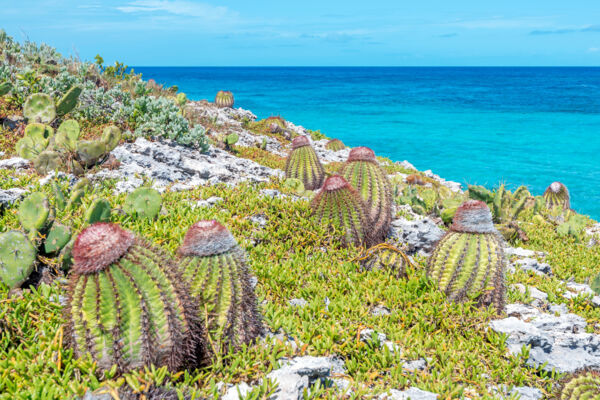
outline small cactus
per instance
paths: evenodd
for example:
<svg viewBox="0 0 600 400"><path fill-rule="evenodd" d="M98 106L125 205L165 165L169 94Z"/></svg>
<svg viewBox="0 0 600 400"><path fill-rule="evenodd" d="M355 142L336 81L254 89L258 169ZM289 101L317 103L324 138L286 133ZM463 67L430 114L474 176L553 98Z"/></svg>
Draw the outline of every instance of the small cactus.
<svg viewBox="0 0 600 400"><path fill-rule="evenodd" d="M34 159L48 147L49 141L53 136L54 132L52 128L46 125L39 123L31 123L26 126L23 138L16 143L16 150L20 157L30 160Z"/></svg>
<svg viewBox="0 0 600 400"><path fill-rule="evenodd" d="M70 228L62 224L58 223L54 223L48 233L44 242L44 252L48 254L54 254L59 252L63 248L67 245L71 238L71 232Z"/></svg>
<svg viewBox="0 0 600 400"><path fill-rule="evenodd" d="M36 252L35 248L27 238L20 231L9 231L0 234L0 282L12 289L18 287L25 282L33 270L36 259Z"/></svg>
<svg viewBox="0 0 600 400"><path fill-rule="evenodd" d="M60 187L56 181L52 181L52 187L54 198L54 203L56 209L63 211L66 207L66 200L63 192Z"/></svg>
<svg viewBox="0 0 600 400"><path fill-rule="evenodd" d="M292 150L287 159L285 168L286 178L296 178L301 180L307 190L317 190L322 186L325 175L325 171L309 141L306 136L298 136L291 142Z"/></svg>
<svg viewBox="0 0 600 400"><path fill-rule="evenodd" d="M218 107L223 108L229 108L233 107L234 103L234 98L232 92L228 91L219 91L216 96L215 99L215 103Z"/></svg>
<svg viewBox="0 0 600 400"><path fill-rule="evenodd" d="M269 132L275 134L284 132L286 128L285 120L282 118L278 116L272 116L267 118L265 122Z"/></svg>
<svg viewBox="0 0 600 400"><path fill-rule="evenodd" d="M78 158L84 166L88 167L92 166L98 162L102 157L106 155L106 144L102 141L80 141L77 145L77 156Z"/></svg>
<svg viewBox="0 0 600 400"><path fill-rule="evenodd" d="M99 222L106 222L110 220L111 212L111 207L109 202L105 199L97 198L91 204L85 213L85 219L89 224L93 224Z"/></svg>
<svg viewBox="0 0 600 400"><path fill-rule="evenodd" d="M468 192L469 198L482 201L486 203L492 203L494 196L492 192L484 187L480 185L468 185Z"/></svg>
<svg viewBox="0 0 600 400"><path fill-rule="evenodd" d="M371 232L365 204L360 195L342 176L334 175L326 179L321 190L311 202L313 213L320 221L327 220L342 232L343 236L341 239L344 245L354 245L358 246L370 244L371 240L369 232Z"/></svg>
<svg viewBox="0 0 600 400"><path fill-rule="evenodd" d="M366 250L366 251L359 259L362 269L369 271L375 269L382 269L392 272L397 278L405 277L407 273L407 267L411 264L405 253L393 246L386 243L382 243Z"/></svg>
<svg viewBox="0 0 600 400"><path fill-rule="evenodd" d="M337 139L332 139L326 144L326 148L329 150L334 151L339 151L345 149L345 146L341 140Z"/></svg>
<svg viewBox="0 0 600 400"><path fill-rule="evenodd" d="M61 99L57 102L56 107L56 115L63 116L74 110L77 105L78 99L82 92L82 88L78 86L74 86L69 89Z"/></svg>
<svg viewBox="0 0 600 400"><path fill-rule="evenodd" d="M102 135L101 140L105 145L105 151L110 152L117 147L121 139L121 130L117 127L112 125L105 128Z"/></svg>
<svg viewBox="0 0 600 400"><path fill-rule="evenodd" d="M124 209L127 213L141 218L154 219L160 212L162 204L162 199L160 193L154 189L146 187L141 187L136 189L125 198Z"/></svg>
<svg viewBox="0 0 600 400"><path fill-rule="evenodd" d="M50 123L56 116L56 111L54 103L52 99L49 95L41 93L37 93L29 96L26 100L23 107L23 114L29 122L33 122Z"/></svg>
<svg viewBox="0 0 600 400"><path fill-rule="evenodd" d="M34 234L38 232L46 232L54 220L54 211L47 198L43 193L35 192L25 198L21 203L18 210L18 218L22 227L26 232Z"/></svg>
<svg viewBox="0 0 600 400"><path fill-rule="evenodd" d="M545 191L543 196L546 204L546 208L550 210L557 208L563 210L570 210L570 195L568 190L566 186L560 182L556 181L549 185Z"/></svg>
<svg viewBox="0 0 600 400"><path fill-rule="evenodd" d="M42 175L46 175L53 171L60 169L62 165L62 160L60 155L58 152L49 150L44 150L33 160L33 164L35 169L38 173Z"/></svg>
<svg viewBox="0 0 600 400"><path fill-rule="evenodd" d="M83 230L78 236L73 246L72 253L74 263L70 277L67 305L64 309L64 319L67 323L65 333L66 346L72 348L77 358L89 352L97 364L99 372L108 371L115 365L119 374L153 364L158 367L165 366L173 373L195 363L195 355L198 350L201 328L197 321L197 311L193 302L188 299L188 287L179 277L177 267L167 255L115 224L97 223Z"/></svg>
<svg viewBox="0 0 600 400"><path fill-rule="evenodd" d="M252 287L244 252L237 244L234 238L226 228L215 220L197 222L189 229L179 250L180 264L184 279L189 283L192 297L197 301L200 314L210 336L213 347L213 353L217 355L239 348L243 344L250 343L260 335L263 329L260 315L257 308L257 300Z"/></svg>
<svg viewBox="0 0 600 400"><path fill-rule="evenodd" d="M239 140L239 136L235 133L231 133L231 134L226 135L224 139L224 142L227 149L231 149L238 141Z"/></svg>
<svg viewBox="0 0 600 400"><path fill-rule="evenodd" d="M470 299L476 300L482 306L494 305L499 312L504 306L505 294L504 271L505 259L503 251L503 242L493 225L491 212L484 202L476 200L469 200L458 208L449 231L438 243L428 262L427 274L432 281L436 282L440 290L446 294L450 300L461 302Z"/></svg>
<svg viewBox="0 0 600 400"><path fill-rule="evenodd" d="M64 149L68 151L72 151L76 149L77 144L80 134L80 128L79 124L76 120L71 119L63 121L57 130L55 138L55 144L60 148Z"/></svg>
<svg viewBox="0 0 600 400"><path fill-rule="evenodd" d="M346 162L341 168L340 173L360 194L367 207L369 220L372 231L372 238L378 243L384 241L388 234L392 218L392 202L391 185L384 170L380 167L372 150L366 147L357 147L352 149Z"/></svg>
<svg viewBox="0 0 600 400"><path fill-rule="evenodd" d="M557 400L571 400L596 399L600 398L600 372L593 370L582 370L568 377L562 385L559 396L556 396Z"/></svg>
<svg viewBox="0 0 600 400"><path fill-rule="evenodd" d="M179 107L182 107L186 105L188 101L188 99L185 93L178 93L176 97L176 102Z"/></svg>

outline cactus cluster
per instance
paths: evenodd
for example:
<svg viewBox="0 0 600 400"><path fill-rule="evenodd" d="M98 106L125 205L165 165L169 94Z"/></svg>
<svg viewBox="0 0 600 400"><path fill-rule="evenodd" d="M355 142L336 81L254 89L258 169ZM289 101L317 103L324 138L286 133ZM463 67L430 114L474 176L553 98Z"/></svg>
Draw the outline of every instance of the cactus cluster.
<svg viewBox="0 0 600 400"><path fill-rule="evenodd" d="M341 232L342 235L341 240L344 245L367 246L371 243L371 230L365 204L360 195L342 176L334 175L326 179L321 190L314 198L311 203L313 213L321 222L326 221Z"/></svg>
<svg viewBox="0 0 600 400"><path fill-rule="evenodd" d="M115 224L107 223L97 223L85 229L78 235L72 250L74 263L69 285L67 305L64 309L64 318L67 322L65 338L67 343L78 357L90 352L100 371L108 371L116 364L119 373L150 365L163 366L174 372L195 364L196 354L201 343L199 335L201 328L197 321L198 312L194 303L188 296L188 287L179 277L177 267L166 254Z"/></svg>
<svg viewBox="0 0 600 400"><path fill-rule="evenodd" d="M566 186L560 182L557 181L550 184L543 194L544 201L547 209L551 210L556 208L562 210L570 210L570 195L568 190Z"/></svg>
<svg viewBox="0 0 600 400"><path fill-rule="evenodd" d="M182 272L185 281L190 283L190 293L201 307L199 315L208 331L213 354L223 354L239 348L243 344L250 343L262 333L261 319L257 309L257 301L251 283L244 252L237 244L234 238L223 225L214 220L196 222L187 232L183 243L178 250Z"/></svg>
<svg viewBox="0 0 600 400"><path fill-rule="evenodd" d="M74 110L77 105L78 99L82 91L82 87L74 86L69 89L59 101L55 104L51 96L43 93L36 93L29 96L26 100L23 106L23 114L28 121L29 122L34 122L48 124L54 120L58 114L58 116L63 116Z"/></svg>
<svg viewBox="0 0 600 400"><path fill-rule="evenodd" d="M24 137L17 142L16 149L20 156L32 161L37 171L41 174L46 174L57 169L79 174L83 173L83 167L91 167L102 159L117 146L121 138L121 130L114 126L109 126L104 129L101 139L92 141L79 141L80 129L78 122L74 120L66 120L61 123L56 132L48 125L40 123L31 123L26 126Z"/></svg>
<svg viewBox="0 0 600 400"><path fill-rule="evenodd" d="M561 386L560 391L557 397L558 400L572 400L595 399L600 398L600 372L593 370L583 370L574 374L565 380Z"/></svg>
<svg viewBox="0 0 600 400"><path fill-rule="evenodd" d="M221 108L229 108L233 107L234 103L234 97L231 91L220 91L216 94L215 99L215 101L214 101L217 106Z"/></svg>
<svg viewBox="0 0 600 400"><path fill-rule="evenodd" d="M504 268L505 260L503 249L503 242L493 224L492 215L488 207L484 202L476 200L469 200L458 208L449 231L438 243L428 262L427 269L427 276L447 295L449 300L460 302L472 299L482 306L494 305L497 311L503 310L505 298Z"/></svg>
<svg viewBox="0 0 600 400"><path fill-rule="evenodd" d="M345 149L346 146L345 146L341 140L337 139L333 139L329 141L328 141L325 147L326 147L326 149L333 151L339 151Z"/></svg>
<svg viewBox="0 0 600 400"><path fill-rule="evenodd" d="M298 136L291 142L292 150L288 156L286 163L285 170L286 178L295 178L301 180L306 190L317 190L322 186L325 176L325 172L314 149L306 136Z"/></svg>

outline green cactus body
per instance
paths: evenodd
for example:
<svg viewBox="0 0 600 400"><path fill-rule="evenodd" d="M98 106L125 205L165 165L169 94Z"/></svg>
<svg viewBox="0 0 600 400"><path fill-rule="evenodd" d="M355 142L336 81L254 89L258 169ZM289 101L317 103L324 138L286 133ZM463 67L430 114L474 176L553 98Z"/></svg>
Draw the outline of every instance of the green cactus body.
<svg viewBox="0 0 600 400"><path fill-rule="evenodd" d="M12 89L12 84L9 82L2 82L4 83L0 84L0 96L3 96L9 93Z"/></svg>
<svg viewBox="0 0 600 400"><path fill-rule="evenodd" d="M58 253L61 249L65 247L71 238L71 232L70 228L62 224L58 223L54 223L48 233L44 242L44 249L45 253L50 254Z"/></svg>
<svg viewBox="0 0 600 400"><path fill-rule="evenodd" d="M57 130L55 138L55 144L59 147L64 149L68 151L72 151L76 149L77 144L80 134L80 128L79 124L76 120L71 119L63 121Z"/></svg>
<svg viewBox="0 0 600 400"><path fill-rule="evenodd" d="M80 141L77 145L77 156L78 158L84 166L88 167L92 166L98 162L106 153L107 149L106 144L102 141Z"/></svg>
<svg viewBox="0 0 600 400"><path fill-rule="evenodd" d="M65 343L73 349L77 358L89 352L97 364L99 372L110 370L116 364L118 372L122 373L153 364L158 367L166 366L172 373L194 363L199 343L197 338L201 328L197 321L197 310L186 294L189 289L179 277L177 267L167 255L114 224L98 223L83 230L78 236L73 246L72 253L74 263L70 277L67 305L64 309L64 318L67 323L65 331Z"/></svg>
<svg viewBox="0 0 600 400"><path fill-rule="evenodd" d="M58 116L63 116L74 110L77 105L78 99L82 92L82 88L78 86L74 86L69 89L65 94L58 102L56 105L56 112Z"/></svg>
<svg viewBox="0 0 600 400"><path fill-rule="evenodd" d="M338 139L332 139L326 145L326 147L328 150L337 151L335 152L345 149L345 144L344 146L343 142Z"/></svg>
<svg viewBox="0 0 600 400"><path fill-rule="evenodd" d="M185 93L178 93L176 97L176 103L181 107L185 106L188 101L187 97Z"/></svg>
<svg viewBox="0 0 600 400"><path fill-rule="evenodd" d="M236 133L232 133L225 136L224 141L225 144L227 148L231 148L234 144L238 142L239 138L239 137Z"/></svg>
<svg viewBox="0 0 600 400"><path fill-rule="evenodd" d="M136 189L125 198L124 209L128 214L143 218L154 219L160 212L162 204L162 199L160 193L154 189L146 187L141 187Z"/></svg>
<svg viewBox="0 0 600 400"><path fill-rule="evenodd" d="M44 140L47 146L49 140L54 134L54 130L50 126L40 123L31 123L26 126L24 134L25 137L28 137L35 141L44 142Z"/></svg>
<svg viewBox="0 0 600 400"><path fill-rule="evenodd" d="M438 285L439 289L445 293L450 300L460 302L471 299L476 301L482 306L494 305L498 311L503 310L505 298L504 268L505 262L502 240L494 227L490 211L485 203L475 200L469 200L459 207L453 220L453 224L448 232L438 243L428 262L427 273L428 277Z"/></svg>
<svg viewBox="0 0 600 400"><path fill-rule="evenodd" d="M219 91L216 96L215 99L215 103L218 107L225 108L229 108L233 107L234 103L234 98L232 92L228 91Z"/></svg>
<svg viewBox="0 0 600 400"><path fill-rule="evenodd" d="M257 308L257 300L250 282L249 272L244 252L226 228L215 220L198 222L189 229L182 245L179 249L180 265L185 281L189 283L192 297L197 301L200 315L206 327L213 345L213 353L220 354L239 348L243 344L250 343L260 335L263 329L260 315Z"/></svg>
<svg viewBox="0 0 600 400"><path fill-rule="evenodd" d="M554 209L569 210L570 208L570 195L568 190L566 186L560 182L553 182L545 191L543 195L546 204L546 208L550 210Z"/></svg>
<svg viewBox="0 0 600 400"><path fill-rule="evenodd" d="M377 162L373 151L366 147L355 147L350 153L348 159L339 172L360 194L367 207L369 220L373 232L372 237L376 243L384 241L388 234L392 218L392 204L391 185L386 174Z"/></svg>
<svg viewBox="0 0 600 400"><path fill-rule="evenodd" d="M105 199L101 198L97 198L92 202L88 208L85 213L85 219L89 224L93 224L99 222L106 222L110 220L111 212L111 207L109 202Z"/></svg>
<svg viewBox="0 0 600 400"><path fill-rule="evenodd" d="M401 251L393 246L384 243L373 247L367 250L365 255L361 259L360 261L362 268L366 270L381 269L389 271L399 278L401 277L405 277L407 273L407 267L410 263L408 257Z"/></svg>
<svg viewBox="0 0 600 400"><path fill-rule="evenodd" d="M23 233L16 231L9 231L0 234L0 282L12 289L18 287L27 280L34 268L36 257L36 251L34 247Z"/></svg>
<svg viewBox="0 0 600 400"><path fill-rule="evenodd" d="M54 133L52 128L46 125L39 123L31 123L26 126L25 130L24 137L17 142L16 147L17 154L23 158L30 160L34 159L43 151L48 147L49 141L53 136Z"/></svg>
<svg viewBox="0 0 600 400"><path fill-rule="evenodd" d="M591 400L600 399L600 374L598 371L588 370L583 370L573 375L564 382L561 389L560 394L557 398L559 400L580 400L589 399Z"/></svg>
<svg viewBox="0 0 600 400"><path fill-rule="evenodd" d="M44 232L51 226L54 219L54 211L45 195L39 192L34 192L25 198L21 203L18 210L18 217L21 225L28 233Z"/></svg>
<svg viewBox="0 0 600 400"><path fill-rule="evenodd" d="M26 100L23 107L23 114L28 121L33 122L50 123L56 116L56 111L54 103L52 99L49 95L41 93L37 93L29 96Z"/></svg>
<svg viewBox="0 0 600 400"><path fill-rule="evenodd" d="M306 190L317 190L322 186L325 176L325 172L323 167L320 162L316 153L305 136L298 136L292 142L292 150L287 159L285 169L286 178L292 178L301 179Z"/></svg>
<svg viewBox="0 0 600 400"><path fill-rule="evenodd" d="M105 152L109 152L113 150L117 147L121 139L121 130L117 127L112 125L105 128L102 135L101 140L106 146Z"/></svg>
<svg viewBox="0 0 600 400"><path fill-rule="evenodd" d="M371 228L368 224L368 218L366 206L360 195L342 176L335 175L328 178L323 185L324 186L311 202L313 213L320 221L326 220L341 231L342 235L341 241L344 245L367 246L371 243L370 231L372 232Z"/></svg>
<svg viewBox="0 0 600 400"><path fill-rule="evenodd" d="M278 116L271 116L266 119L265 124L268 128L269 132L274 134L283 132L286 128L285 120L282 118Z"/></svg>
<svg viewBox="0 0 600 400"><path fill-rule="evenodd" d="M70 195L65 209L72 210L80 204L82 199L84 195L84 190L82 189L73 189L73 190Z"/></svg>
<svg viewBox="0 0 600 400"><path fill-rule="evenodd" d="M48 174L53 171L60 169L62 165L62 160L60 155L57 151L43 150L33 161L34 167L38 173L44 175Z"/></svg>
<svg viewBox="0 0 600 400"><path fill-rule="evenodd" d="M470 184L468 187L468 192L469 198L482 201L486 203L492 203L494 196L492 192L484 187L479 185L475 186Z"/></svg>
<svg viewBox="0 0 600 400"><path fill-rule="evenodd" d="M299 196L303 196L305 193L305 189L303 184L301 180L294 178L289 178L285 180L283 184L283 188Z"/></svg>
<svg viewBox="0 0 600 400"><path fill-rule="evenodd" d="M52 181L52 188L54 197L54 201L55 207L59 210L64 210L66 206L66 200L62 191L60 187L56 181Z"/></svg>

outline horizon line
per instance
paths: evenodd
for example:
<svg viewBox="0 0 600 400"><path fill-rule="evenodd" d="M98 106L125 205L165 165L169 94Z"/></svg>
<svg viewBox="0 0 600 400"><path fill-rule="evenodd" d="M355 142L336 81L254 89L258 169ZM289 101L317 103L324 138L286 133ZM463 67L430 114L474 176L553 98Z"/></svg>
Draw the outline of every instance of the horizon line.
<svg viewBox="0 0 600 400"><path fill-rule="evenodd" d="M374 65L343 65L339 66L331 65L282 65L280 66L270 65L187 65L132 65L128 68L600 68L600 64L591 66L585 65L557 65L553 66L541 65L499 65L495 66L463 65L448 65L444 66L432 65L398 66Z"/></svg>

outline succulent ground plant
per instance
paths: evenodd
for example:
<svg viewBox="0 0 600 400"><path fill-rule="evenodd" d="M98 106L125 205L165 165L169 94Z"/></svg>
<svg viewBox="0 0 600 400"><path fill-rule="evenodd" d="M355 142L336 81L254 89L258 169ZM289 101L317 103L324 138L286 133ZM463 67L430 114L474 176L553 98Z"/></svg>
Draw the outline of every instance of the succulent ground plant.
<svg viewBox="0 0 600 400"><path fill-rule="evenodd" d="M189 283L191 294L198 304L199 314L209 334L213 354L220 355L239 348L243 344L250 343L262 334L263 328L257 306L257 301L251 282L245 254L229 231L216 220L198 221L190 227L179 250L180 264L184 280Z"/></svg>
<svg viewBox="0 0 600 400"><path fill-rule="evenodd" d="M234 98L232 92L228 91L219 91L216 96L215 99L215 103L218 107L223 108L229 108L233 107L234 103Z"/></svg>
<svg viewBox="0 0 600 400"><path fill-rule="evenodd" d="M392 217L392 200L391 185L384 170L380 167L372 150L366 147L357 147L352 149L346 162L341 168L340 173L360 194L367 207L369 220L372 232L371 236L375 243L383 242L388 235Z"/></svg>
<svg viewBox="0 0 600 400"><path fill-rule="evenodd" d="M311 202L313 213L320 221L327 221L340 231L342 235L341 240L344 245L368 246L371 242L369 221L366 206L359 193L341 176L337 175L333 175L326 180L321 190Z"/></svg>
<svg viewBox="0 0 600 400"><path fill-rule="evenodd" d="M503 248L503 241L494 227L490 210L484 202L476 200L469 200L458 208L449 231L438 243L428 262L427 273L430 279L448 296L449 300L460 302L468 300L475 300L478 304L483 306L494 305L499 312L504 308L505 294L504 271L505 259Z"/></svg>
<svg viewBox="0 0 600 400"><path fill-rule="evenodd" d="M556 208L564 210L570 210L570 195L568 190L566 186L560 182L556 181L549 185L545 191L543 196L546 204L546 208L550 210Z"/></svg>
<svg viewBox="0 0 600 400"><path fill-rule="evenodd" d="M337 139L331 139L326 145L327 150L338 151L345 149L346 146L345 146L341 140Z"/></svg>
<svg viewBox="0 0 600 400"><path fill-rule="evenodd" d="M600 399L600 374L598 371L590 370L585 370L577 372L565 380L561 387L559 395L557 397L558 400L573 400L596 399Z"/></svg>
<svg viewBox="0 0 600 400"><path fill-rule="evenodd" d="M316 190L320 188L323 183L325 176L325 171L319 160L317 155L306 136L298 136L291 142L292 150L288 156L285 168L286 178L293 178L300 179L307 190Z"/></svg>
<svg viewBox="0 0 600 400"><path fill-rule="evenodd" d="M63 309L66 326L65 340L78 358L89 352L97 364L99 371L108 371L116 364L119 374L148 365L165 366L172 372L195 364L195 358L200 348L201 326L197 321L198 310L188 296L189 288L180 277L177 267L167 255L115 224L107 223L97 223L83 230L76 239L72 251L74 263L69 284L67 306Z"/></svg>

